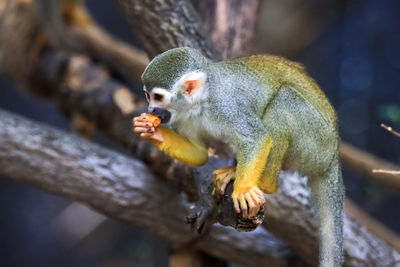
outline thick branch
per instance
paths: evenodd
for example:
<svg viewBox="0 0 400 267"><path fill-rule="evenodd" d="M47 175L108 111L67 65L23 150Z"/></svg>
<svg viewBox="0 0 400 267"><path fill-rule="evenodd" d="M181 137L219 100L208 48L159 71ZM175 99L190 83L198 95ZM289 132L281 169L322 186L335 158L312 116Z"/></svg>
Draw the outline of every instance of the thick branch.
<svg viewBox="0 0 400 267"><path fill-rule="evenodd" d="M250 50L255 32L255 28L258 18L258 12L260 4L260 0L204 0L198 2L198 10L205 27L217 49L222 53L224 58L231 58L246 55Z"/></svg>
<svg viewBox="0 0 400 267"><path fill-rule="evenodd" d="M286 173L282 173L280 177L280 188L278 194L267 195L266 213L263 226L296 250L306 262L312 265L316 265L318 247L317 246L318 230L316 222L313 215L313 209L311 205L311 194L310 189L307 184L307 178L294 174ZM344 221L344 249L345 261L343 266L392 266L399 261L400 254L362 226L350 215L345 212Z"/></svg>
<svg viewBox="0 0 400 267"><path fill-rule="evenodd" d="M107 64L117 68L125 73L134 77L140 82L140 76L148 63L147 57L144 53L117 39L105 31L98 25L94 22L84 7L77 2L74 6L75 7L63 12L68 12L73 14L62 14L61 0L36 0L34 4L37 19L40 23L41 27L45 32L51 43L55 48L76 53L81 53L90 55L98 59L102 59ZM77 25L73 23L67 23L64 18L67 15L74 16L73 12L85 17L90 22L86 25Z"/></svg>
<svg viewBox="0 0 400 267"><path fill-rule="evenodd" d="M56 194L85 203L95 209L111 217L122 220L130 224L156 233L176 243L191 245L208 253L225 259L252 266L259 266L268 261L274 266L289 266L289 258L293 255L288 248L271 235L261 228L254 232L246 234L239 233L233 229L219 226L212 227L209 233L201 237L190 233L189 226L184 224L184 219L189 210L189 205L173 188L163 181L156 178L146 166L142 163L105 149L78 138L30 121L4 111L0 111L0 172L12 178L30 184Z"/></svg>
<svg viewBox="0 0 400 267"><path fill-rule="evenodd" d="M35 94L58 103L63 113L72 118L85 118L86 122L95 125L97 129L101 130L109 136L118 141L135 153L139 157L150 164L152 168L172 181L177 177L184 177L189 168L177 163L149 144L141 141L137 136L132 135L131 120L134 115L134 111L144 111L146 104L135 96L123 85L110 77L108 70L102 66L93 64L84 56L67 57L48 48L45 52L38 51L31 46L40 36L41 31L35 18L32 5L26 2L10 1L8 6L2 17L4 23L0 24L0 68L16 82ZM176 182L194 197L196 189L192 186L186 186L189 182L185 178Z"/></svg>
<svg viewBox="0 0 400 267"><path fill-rule="evenodd" d="M199 49L208 57L214 60L220 59L219 54L211 43L210 39L205 33L201 26L198 15L189 1L181 0L116 0L127 21L131 24L132 28L136 35L140 40L149 57L152 58L158 54L172 48L178 47L187 46Z"/></svg>
<svg viewBox="0 0 400 267"><path fill-rule="evenodd" d="M188 234L187 227L183 223L183 218L189 211L181 198L164 182L155 178L143 164L47 127L33 123L6 112L0 112L0 170L6 175L60 195L83 202L108 215L155 232L176 242L186 242L193 241L193 235ZM301 257L310 264L315 265L317 258L317 230L310 202L310 193L305 178L290 174L283 174L280 193L268 196L265 227L281 238L301 253ZM265 257L271 257L280 267L279 252L282 247L277 251L275 246L269 246L271 240L261 228L251 233L238 233L230 228L212 227L211 232L196 242L196 246L213 255L243 263L254 265L261 264ZM348 216L345 216L345 266L371 265L376 266L393 266L400 261L400 255ZM242 251L233 251L236 245L240 246ZM221 245L224 239L230 241ZM275 252L271 254L272 247Z"/></svg>
<svg viewBox="0 0 400 267"><path fill-rule="evenodd" d="M344 204L344 207L346 211L357 219L357 221L370 231L372 232L398 251L400 252L400 239L398 235L383 224L381 222L371 219L369 215L365 212L361 210L350 200L347 198Z"/></svg>

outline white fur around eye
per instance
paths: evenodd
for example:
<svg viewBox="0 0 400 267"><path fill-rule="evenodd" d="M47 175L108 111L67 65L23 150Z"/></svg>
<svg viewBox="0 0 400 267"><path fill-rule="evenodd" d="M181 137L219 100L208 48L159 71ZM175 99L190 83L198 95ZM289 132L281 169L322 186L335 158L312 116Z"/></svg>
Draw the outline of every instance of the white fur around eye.
<svg viewBox="0 0 400 267"><path fill-rule="evenodd" d="M163 97L162 101L158 102L164 107L170 105L171 101L171 93L166 90L162 88L153 88L151 92L151 94L158 94L163 96Z"/></svg>

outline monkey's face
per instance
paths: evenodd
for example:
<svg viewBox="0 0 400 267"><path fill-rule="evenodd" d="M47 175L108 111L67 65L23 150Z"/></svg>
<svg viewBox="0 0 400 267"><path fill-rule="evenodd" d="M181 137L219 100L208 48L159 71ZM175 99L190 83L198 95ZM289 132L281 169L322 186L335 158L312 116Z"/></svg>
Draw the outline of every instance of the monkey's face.
<svg viewBox="0 0 400 267"><path fill-rule="evenodd" d="M144 86L146 97L149 103L148 112L159 117L163 123L173 123L178 120L184 120L190 118L193 114L197 114L199 109L199 103L207 98L206 86L206 74L201 71L193 71L184 74L172 85L170 89L155 87L149 90Z"/></svg>
<svg viewBox="0 0 400 267"><path fill-rule="evenodd" d="M167 123L170 121L171 117L171 104L172 94L165 89L161 88L154 88L150 91L151 92L147 91L146 86L144 86L144 89L147 101L149 102L148 113L149 113L158 117L161 119L162 123Z"/></svg>

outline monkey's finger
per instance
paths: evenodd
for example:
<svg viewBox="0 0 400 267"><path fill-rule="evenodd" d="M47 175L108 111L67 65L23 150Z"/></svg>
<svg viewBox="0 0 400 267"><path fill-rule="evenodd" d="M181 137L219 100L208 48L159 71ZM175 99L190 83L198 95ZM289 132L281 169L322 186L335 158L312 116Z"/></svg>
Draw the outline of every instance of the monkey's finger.
<svg viewBox="0 0 400 267"><path fill-rule="evenodd" d="M258 195L260 200L262 206L265 202L265 198L264 194L260 191L261 193Z"/></svg>
<svg viewBox="0 0 400 267"><path fill-rule="evenodd" d="M241 212L242 210L242 214L244 218L248 218L248 209L246 200L243 193L239 197Z"/></svg>
<svg viewBox="0 0 400 267"><path fill-rule="evenodd" d="M225 183L221 185L219 193L222 195L224 194L226 187L228 183Z"/></svg>
<svg viewBox="0 0 400 267"><path fill-rule="evenodd" d="M233 197L232 195L232 197L234 208L236 212L236 213L240 213L241 212L239 207L239 203L237 197Z"/></svg>
<svg viewBox="0 0 400 267"><path fill-rule="evenodd" d="M137 118L134 122L148 122L148 119L146 118L142 118L141 117Z"/></svg>
<svg viewBox="0 0 400 267"><path fill-rule="evenodd" d="M258 194L254 193L252 193L251 196L253 200L256 204L257 205L260 207L263 205L263 201Z"/></svg>
<svg viewBox="0 0 400 267"><path fill-rule="evenodd" d="M213 171L214 177L221 173L223 171L220 169L215 170Z"/></svg>
<svg viewBox="0 0 400 267"><path fill-rule="evenodd" d="M253 218L256 214L258 210L258 208L254 201L253 202L252 196L253 194L249 192L245 194L245 198L248 204L249 212L248 218Z"/></svg>
<svg viewBox="0 0 400 267"><path fill-rule="evenodd" d="M145 133L152 133L154 132L154 128L137 127L136 127L134 128L134 132L138 134Z"/></svg>
<svg viewBox="0 0 400 267"><path fill-rule="evenodd" d="M135 128L136 127L140 127L153 128L153 124L150 122L144 122L138 121L134 123Z"/></svg>
<svg viewBox="0 0 400 267"><path fill-rule="evenodd" d="M256 201L257 205L261 208L264 205L265 201L264 195L261 190L260 190L257 188L253 188L249 191L252 193L253 200Z"/></svg>
<svg viewBox="0 0 400 267"><path fill-rule="evenodd" d="M151 137L152 136L154 135L151 133L141 133L140 136L142 138L146 138L146 139Z"/></svg>
<svg viewBox="0 0 400 267"><path fill-rule="evenodd" d="M145 132L147 132L147 128L139 127L134 127L134 130L133 128L134 133L139 134Z"/></svg>
<svg viewBox="0 0 400 267"><path fill-rule="evenodd" d="M147 122L149 120L147 116L144 116L147 114L143 113L142 115L134 118L134 121L138 121Z"/></svg>
<svg viewBox="0 0 400 267"><path fill-rule="evenodd" d="M254 191L260 198L264 199L264 193L259 189L255 187L255 188L252 189L252 191Z"/></svg>

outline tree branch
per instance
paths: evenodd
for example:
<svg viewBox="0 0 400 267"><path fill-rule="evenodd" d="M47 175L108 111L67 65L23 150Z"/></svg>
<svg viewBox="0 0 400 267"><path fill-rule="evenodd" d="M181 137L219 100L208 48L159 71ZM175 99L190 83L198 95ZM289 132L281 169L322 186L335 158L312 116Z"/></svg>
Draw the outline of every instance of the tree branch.
<svg viewBox="0 0 400 267"><path fill-rule="evenodd" d="M116 0L124 16L143 45L145 50L150 58L172 48L178 47L187 46L199 49L210 59L217 60L221 58L219 54L202 28L197 14L189 1L181 0Z"/></svg>
<svg viewBox="0 0 400 267"><path fill-rule="evenodd" d="M394 129L390 126L388 126L382 123L381 126L383 128L394 135L394 136L399 137L400 137L400 133L395 130L392 130Z"/></svg>
<svg viewBox="0 0 400 267"><path fill-rule="evenodd" d="M365 212L361 210L350 200L346 198L344 205L346 211L357 219L357 221L370 231L382 239L395 249L400 252L400 240L397 234L378 221L371 219L369 215Z"/></svg>
<svg viewBox="0 0 400 267"><path fill-rule="evenodd" d="M63 12L68 12L72 14L63 14L61 6L61 0L38 0L33 2L36 16L40 23L41 27L45 32L51 43L57 49L67 51L74 53L81 53L86 54L98 59L102 59L106 63L135 78L140 82L140 76L148 63L148 58L144 53L125 43L115 38L104 30L94 22L90 15L82 5L78 2L72 7ZM89 24L83 26L66 22L64 18L67 15L73 16L79 12L80 17L84 16L88 20Z"/></svg>
<svg viewBox="0 0 400 267"><path fill-rule="evenodd" d="M289 266L289 261L293 254L285 245L261 228L254 232L246 234L242 234L231 228L216 226L212 227L209 233L201 237L190 233L189 226L184 224L184 217L189 211L190 206L173 188L164 181L155 177L146 165L136 160L131 159L73 136L0 110L0 172L4 175L19 181L30 184L42 189L86 204L108 216L124 221L130 224L156 233L176 243L191 245L208 253L225 259L252 266L259 266L267 262L275 266Z"/></svg>
<svg viewBox="0 0 400 267"><path fill-rule="evenodd" d="M42 125L34 123L0 110L0 169L3 174L46 190L79 201L86 203L105 214L157 233L176 242L193 242L194 236L188 233L188 227L183 224L183 218L189 212L188 206L171 187L161 180L157 180L143 164L92 144ZM317 240L317 228L310 202L310 192L305 179L293 174L282 173L282 182L279 194L267 195L267 210L264 226L293 247L308 264L315 265L318 257ZM267 246L272 243L270 237L260 228L254 232L242 234L232 229L213 226L208 234L195 242L197 247L213 255L249 265L260 265L268 257L275 261L277 267L282 265L280 253L282 246L277 250L275 246ZM393 266L400 261L400 254L374 236L350 217L345 215L345 266L371 265L376 266ZM236 245L240 246L242 251L233 251ZM231 240L223 244L222 240Z"/></svg>
<svg viewBox="0 0 400 267"><path fill-rule="evenodd" d="M400 170L399 166L396 165L371 154L356 148L349 144L342 142L340 148L340 159L344 166L349 168L365 176L382 183L387 185L390 188L400 191L400 177L390 173L380 172L373 172L374 169L382 169L396 171Z"/></svg>
<svg viewBox="0 0 400 267"><path fill-rule="evenodd" d="M255 28L258 18L258 12L260 5L260 0L204 0L198 2L198 7L197 9L202 19L204 25L213 42L218 50L222 52L224 58L231 58L246 55L252 46L252 43L255 32Z"/></svg>

